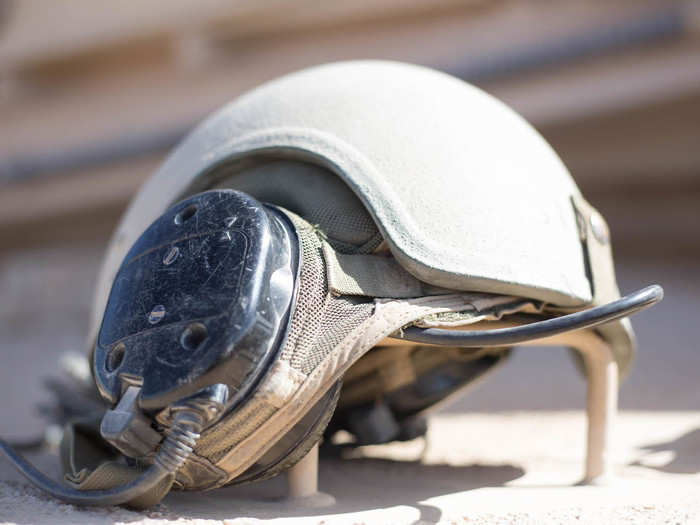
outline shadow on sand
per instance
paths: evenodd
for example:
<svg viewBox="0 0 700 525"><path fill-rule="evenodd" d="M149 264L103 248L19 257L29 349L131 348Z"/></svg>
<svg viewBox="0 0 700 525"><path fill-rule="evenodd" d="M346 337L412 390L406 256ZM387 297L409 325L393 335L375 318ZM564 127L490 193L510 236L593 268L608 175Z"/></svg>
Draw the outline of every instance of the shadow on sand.
<svg viewBox="0 0 700 525"><path fill-rule="evenodd" d="M641 447L644 453L650 454L668 451L674 453L673 459L668 463L662 466L651 466L644 461L644 456L630 464L632 465L655 469L663 472L693 474L700 472L700 428L696 428L671 441L660 443L652 444Z"/></svg>
<svg viewBox="0 0 700 525"><path fill-rule="evenodd" d="M336 505L319 508L305 508L291 505L282 499L287 490L284 476L254 485L224 488L207 493L172 493L165 501L168 511L175 517L197 519L229 519L237 517L245 517L262 519L269 518L311 516L356 512L398 506L410 506L418 510L420 515L418 522L436 523L443 516L439 508L422 502L433 497L485 487L500 486L523 475L524 469L509 465L492 466L474 465L460 466L423 464L417 461L403 461L369 458L344 459L322 459L320 471L320 489L336 497Z"/></svg>
<svg viewBox="0 0 700 525"><path fill-rule="evenodd" d="M264 519L340 514L403 506L416 508L420 517L415 523L436 523L442 518L441 509L424 501L434 497L488 487L501 486L524 475L524 469L510 465L465 465L425 464L419 461L400 461L391 459L359 457L351 459L324 458L320 461L320 489L336 498L335 505L318 508L300 506L284 500L287 489L285 476L247 485L227 487L207 492L171 492L160 506L142 512L132 511L124 508L74 507L54 500L37 489L4 471L0 485L0 521L24 525L42 522L58 525L66 525L78 522L96 524L131 523L150 518L158 520L173 521L180 519L226 520L239 518ZM31 459L45 471L57 474L56 458L47 454L32 455Z"/></svg>

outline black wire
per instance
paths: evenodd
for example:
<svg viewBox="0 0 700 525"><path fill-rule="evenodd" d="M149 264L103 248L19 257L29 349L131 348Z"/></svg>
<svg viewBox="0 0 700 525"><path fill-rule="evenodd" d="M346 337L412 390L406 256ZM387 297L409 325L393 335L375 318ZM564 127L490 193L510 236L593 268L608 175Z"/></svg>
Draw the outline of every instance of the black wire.
<svg viewBox="0 0 700 525"><path fill-rule="evenodd" d="M48 478L14 450L6 441L0 440L0 450L19 472L40 489L57 498L71 504L88 505L119 505L132 500L150 490L171 473L157 464L153 464L142 474L130 482L111 489L101 490L78 490Z"/></svg>
<svg viewBox="0 0 700 525"><path fill-rule="evenodd" d="M652 285L610 303L567 315L541 321L534 322L521 326L489 330L458 331L430 328L409 327L390 337L421 343L466 348L473 347L506 346L551 336L570 331L593 327L625 317L654 305L663 298L663 288L658 285Z"/></svg>
<svg viewBox="0 0 700 525"><path fill-rule="evenodd" d="M173 476L186 460L196 444L204 419L196 413L178 412L164 442L157 453L153 464L135 479L122 485L110 489L98 490L79 490L53 480L42 473L11 447L7 442L0 440L0 450L16 469L38 488L59 499L72 504L99 506L118 505L129 502L154 488L168 476Z"/></svg>

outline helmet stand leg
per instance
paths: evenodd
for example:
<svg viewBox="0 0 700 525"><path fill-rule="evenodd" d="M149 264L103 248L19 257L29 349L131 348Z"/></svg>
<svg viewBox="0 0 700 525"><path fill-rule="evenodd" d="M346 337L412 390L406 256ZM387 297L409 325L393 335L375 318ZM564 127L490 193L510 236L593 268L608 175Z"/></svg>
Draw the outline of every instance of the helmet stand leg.
<svg viewBox="0 0 700 525"><path fill-rule="evenodd" d="M329 494L323 493L318 491L318 463L319 453L318 444L316 444L305 457L287 472L288 490L287 500L292 504L309 507L321 507L330 506L335 503L335 498Z"/></svg>
<svg viewBox="0 0 700 525"><path fill-rule="evenodd" d="M587 386L587 418L588 422L585 473L580 484L604 484L611 476L609 452L612 430L617 411L618 391L618 367L611 346L590 327L590 323L572 330L538 338L528 337L519 342L510 340L514 336L510 332L505 339L500 330L522 329L523 325L508 319L468 325L468 330L463 332L462 327L453 327L454 333L447 329L421 329L412 327L405 329L400 339L431 345L464 347L513 346L550 346L571 348L581 355L586 372ZM638 310L650 306L662 298L662 289L656 285L620 300L628 311L630 306ZM530 323L526 328L556 321L568 316ZM605 316L609 316L611 309L596 307ZM381 343L389 345L398 343L390 337ZM480 337L482 330L486 335ZM592 308L584 313L596 310ZM500 340L503 344L495 344ZM595 322L593 326L601 323Z"/></svg>
<svg viewBox="0 0 700 525"><path fill-rule="evenodd" d="M611 479L610 451L612 431L617 411L618 389L618 368L610 346L592 330L580 330L528 342L528 345L563 346L579 351L585 365L587 377L587 418L588 422L585 473L580 484L602 484Z"/></svg>

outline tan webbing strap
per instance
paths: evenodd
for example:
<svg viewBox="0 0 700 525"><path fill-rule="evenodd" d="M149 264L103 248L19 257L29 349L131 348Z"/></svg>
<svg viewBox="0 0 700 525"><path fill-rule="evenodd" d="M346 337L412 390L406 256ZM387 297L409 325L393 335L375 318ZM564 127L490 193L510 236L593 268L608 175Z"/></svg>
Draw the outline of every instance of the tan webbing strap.
<svg viewBox="0 0 700 525"><path fill-rule="evenodd" d="M66 426L61 444L61 456L64 472L64 478L68 485L79 490L100 490L113 488L127 483L133 480L143 472L143 468L133 467L117 461L118 455L105 444L99 434L99 427L100 419L77 421ZM151 490L128 502L128 506L139 509L148 508L158 503L170 490L173 484L174 476L169 476Z"/></svg>
<svg viewBox="0 0 700 525"><path fill-rule="evenodd" d="M329 291L335 295L356 295L374 297L385 297L405 298L422 296L422 283L403 269L393 258L379 255L351 255L338 253L324 242L323 250L327 271Z"/></svg>
<svg viewBox="0 0 700 525"><path fill-rule="evenodd" d="M323 247L323 254L326 265L329 291L336 296L346 295L379 298L394 298L399 299L421 297L431 295L442 295L454 293L454 291L436 287L420 281L409 273L391 256L370 254L343 254L336 251L324 242Z"/></svg>

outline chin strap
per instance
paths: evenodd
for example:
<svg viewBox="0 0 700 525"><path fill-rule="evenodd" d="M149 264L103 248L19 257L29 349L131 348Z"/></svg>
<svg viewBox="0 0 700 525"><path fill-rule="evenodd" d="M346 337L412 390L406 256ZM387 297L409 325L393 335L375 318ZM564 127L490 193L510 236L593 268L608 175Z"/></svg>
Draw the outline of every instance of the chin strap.
<svg viewBox="0 0 700 525"><path fill-rule="evenodd" d="M547 337L575 330L590 328L623 318L648 308L663 299L663 288L658 285L651 285L619 299L606 304L570 314L514 327L489 330L448 330L432 328L423 328L412 326L393 334L392 337L419 343L455 347L489 347L506 346Z"/></svg>

